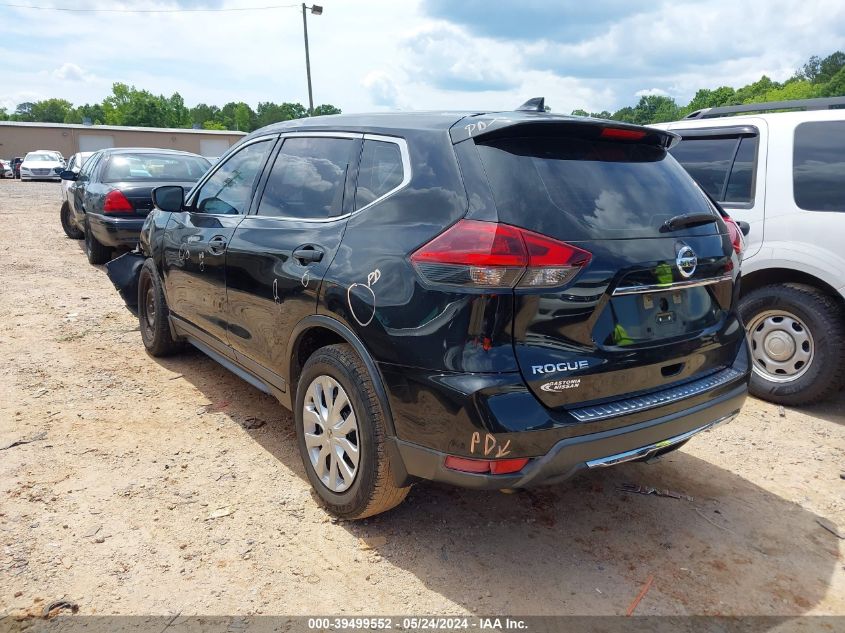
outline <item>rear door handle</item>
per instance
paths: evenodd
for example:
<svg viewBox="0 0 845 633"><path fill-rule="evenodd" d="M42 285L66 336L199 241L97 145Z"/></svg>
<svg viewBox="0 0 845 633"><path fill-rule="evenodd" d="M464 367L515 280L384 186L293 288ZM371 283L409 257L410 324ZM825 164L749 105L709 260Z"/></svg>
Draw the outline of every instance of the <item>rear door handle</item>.
<svg viewBox="0 0 845 633"><path fill-rule="evenodd" d="M302 264L305 265L312 263L320 262L322 259L324 254L322 250L315 249L314 247L305 247L293 251L293 258Z"/></svg>
<svg viewBox="0 0 845 633"><path fill-rule="evenodd" d="M208 243L208 250L213 254L218 255L222 254L225 250L227 244L227 240L222 236L218 235L210 239Z"/></svg>

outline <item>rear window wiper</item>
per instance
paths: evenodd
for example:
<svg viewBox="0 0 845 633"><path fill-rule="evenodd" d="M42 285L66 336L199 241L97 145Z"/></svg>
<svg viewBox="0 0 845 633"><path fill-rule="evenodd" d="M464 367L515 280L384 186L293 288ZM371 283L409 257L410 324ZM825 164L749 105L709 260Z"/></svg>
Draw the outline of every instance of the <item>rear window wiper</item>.
<svg viewBox="0 0 845 633"><path fill-rule="evenodd" d="M660 232L668 232L677 230L682 228L707 224L712 223L716 223L717 217L711 213L697 212L699 213L692 213L675 216L665 221L660 228Z"/></svg>

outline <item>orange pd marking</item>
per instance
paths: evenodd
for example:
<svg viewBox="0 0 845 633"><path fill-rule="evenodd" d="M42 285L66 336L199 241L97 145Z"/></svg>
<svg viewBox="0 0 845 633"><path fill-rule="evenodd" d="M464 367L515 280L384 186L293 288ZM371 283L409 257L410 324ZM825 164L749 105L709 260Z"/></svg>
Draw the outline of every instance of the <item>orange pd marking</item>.
<svg viewBox="0 0 845 633"><path fill-rule="evenodd" d="M471 439L471 447L470 451L472 455L474 453L475 447L479 442L480 444L480 434L477 432L473 432Z"/></svg>

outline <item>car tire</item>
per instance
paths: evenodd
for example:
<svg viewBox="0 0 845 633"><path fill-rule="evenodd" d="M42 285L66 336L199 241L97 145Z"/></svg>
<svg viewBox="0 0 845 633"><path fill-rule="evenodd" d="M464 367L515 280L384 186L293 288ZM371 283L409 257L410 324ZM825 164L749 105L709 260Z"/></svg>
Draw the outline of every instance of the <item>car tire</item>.
<svg viewBox="0 0 845 633"><path fill-rule="evenodd" d="M85 242L85 250L89 263L93 265L101 265L106 263L112 259L112 249L102 244L94 237L86 217L85 222L84 238Z"/></svg>
<svg viewBox="0 0 845 633"><path fill-rule="evenodd" d="M396 487L387 450L387 431L384 412L367 369L352 347L346 344L335 344L318 349L305 363L298 383L294 412L298 445L307 477L321 501L332 514L345 519L361 519L384 512L400 504L408 494L410 487ZM329 426L328 421L338 419L337 423ZM345 450L351 447L357 451Z"/></svg>
<svg viewBox="0 0 845 633"><path fill-rule="evenodd" d="M66 200L61 206L60 217L62 227L65 233L69 238L78 240L84 238L84 233L71 221L69 204Z"/></svg>
<svg viewBox="0 0 845 633"><path fill-rule="evenodd" d="M152 259L147 258L139 273L138 288L138 309L139 327L143 343L148 353L155 357L161 357L171 355L181 350L183 346L182 342L174 338L171 331L169 321L169 310L163 290L161 280Z"/></svg>
<svg viewBox="0 0 845 633"><path fill-rule="evenodd" d="M835 299L811 286L800 284L766 285L750 292L740 300L739 311L747 330L753 365L749 391L759 398L783 405L799 405L817 402L836 394L845 384L845 325L841 308Z"/></svg>

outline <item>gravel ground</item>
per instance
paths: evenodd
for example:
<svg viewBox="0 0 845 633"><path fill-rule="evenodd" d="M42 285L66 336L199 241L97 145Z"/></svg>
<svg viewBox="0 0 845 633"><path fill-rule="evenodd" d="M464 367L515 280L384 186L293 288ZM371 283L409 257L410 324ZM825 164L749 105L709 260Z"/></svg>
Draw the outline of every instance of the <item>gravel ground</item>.
<svg viewBox="0 0 845 633"><path fill-rule="evenodd" d="M81 614L537 614L623 614L651 577L653 581L636 614L845 614L845 543L819 524L820 519L845 528L845 398L798 411L750 400L738 420L696 438L681 450L654 464L630 464L580 477L565 484L512 495L418 484L398 510L360 523L336 522L313 500L295 444L290 415L275 402L197 352L159 361L143 351L135 318L125 308L101 268L87 265L80 243L66 238L59 227L59 185L0 180L0 511L0 615L37 610L60 597L77 603ZM620 492L626 481L671 490L691 496L681 499Z"/></svg>

